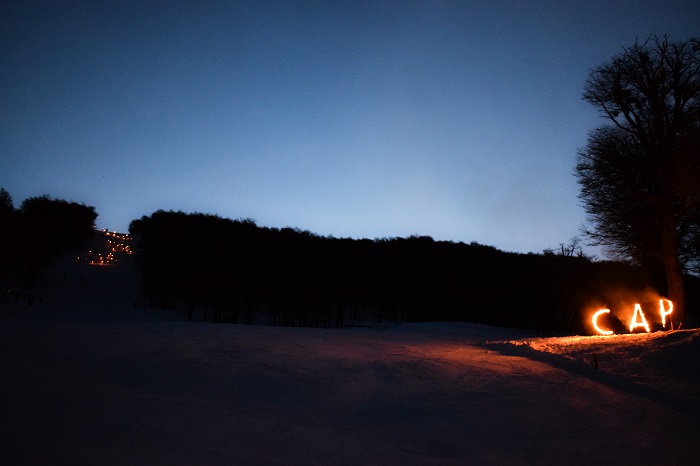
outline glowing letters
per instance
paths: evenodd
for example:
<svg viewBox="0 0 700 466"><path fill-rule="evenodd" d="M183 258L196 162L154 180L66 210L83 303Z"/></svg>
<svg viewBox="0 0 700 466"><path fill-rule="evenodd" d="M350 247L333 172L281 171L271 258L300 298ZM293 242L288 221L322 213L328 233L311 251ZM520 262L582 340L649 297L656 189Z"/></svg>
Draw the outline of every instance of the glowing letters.
<svg viewBox="0 0 700 466"><path fill-rule="evenodd" d="M634 329L638 327L644 327L647 333L650 332L650 329L643 312L641 308L641 304L635 304L633 317L630 323L629 328L630 332L633 332ZM642 320L638 320L638 316L640 319Z"/></svg>
<svg viewBox="0 0 700 466"><path fill-rule="evenodd" d="M605 330L599 327L597 323L598 317L602 314L606 313L610 313L610 309L601 309L594 313L592 319L592 323L596 331L603 335L609 335L613 334L613 330Z"/></svg>
<svg viewBox="0 0 700 466"><path fill-rule="evenodd" d="M642 310L641 306L638 302L634 307L633 315L629 325L630 334L639 327L643 327L648 334L651 331L648 323ZM663 298L659 300L659 315L660 315L663 328L666 328L666 317L670 315L673 311L673 301ZM591 321L594 328L600 335L610 335L614 333L613 331L602 328L598 325L598 320L600 316L611 312L610 309L600 309L592 315Z"/></svg>
<svg viewBox="0 0 700 466"><path fill-rule="evenodd" d="M671 314L673 310L673 305L671 301L667 299L663 299L659 299L660 308L659 311L662 321L662 325L665 329L666 327L666 316ZM665 300L668 305L668 310L666 311L664 307L664 302Z"/></svg>

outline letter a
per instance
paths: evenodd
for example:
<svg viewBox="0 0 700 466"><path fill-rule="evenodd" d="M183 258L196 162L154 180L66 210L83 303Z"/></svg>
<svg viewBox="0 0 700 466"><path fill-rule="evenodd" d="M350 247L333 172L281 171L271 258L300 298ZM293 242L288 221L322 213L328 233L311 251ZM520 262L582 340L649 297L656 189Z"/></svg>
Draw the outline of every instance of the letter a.
<svg viewBox="0 0 700 466"><path fill-rule="evenodd" d="M637 327L644 327L647 333L649 333L650 329L648 324L645 318L640 304L635 304L633 317L630 323L629 329L631 333ZM637 316L639 316L641 320L637 321Z"/></svg>

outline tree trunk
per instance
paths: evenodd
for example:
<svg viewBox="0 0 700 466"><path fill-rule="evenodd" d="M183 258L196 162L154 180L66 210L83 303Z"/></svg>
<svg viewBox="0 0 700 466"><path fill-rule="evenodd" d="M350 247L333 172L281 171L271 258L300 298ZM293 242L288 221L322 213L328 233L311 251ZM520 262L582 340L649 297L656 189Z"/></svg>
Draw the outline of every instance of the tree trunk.
<svg viewBox="0 0 700 466"><path fill-rule="evenodd" d="M673 133L656 135L658 139L663 142L658 153L660 157L658 161L659 173L659 190L661 230L661 259L665 273L668 298L673 302L673 312L670 318L676 329L685 319L685 298L682 266L678 257L679 241L675 211L673 190L675 182L674 158L674 148ZM661 121L656 126L662 128Z"/></svg>
<svg viewBox="0 0 700 466"><path fill-rule="evenodd" d="M667 212L662 220L661 245L661 259L665 274L668 298L673 302L673 314L670 316L675 328L684 321L685 305L685 298L682 268L678 258L677 241L677 236L674 219L672 214Z"/></svg>

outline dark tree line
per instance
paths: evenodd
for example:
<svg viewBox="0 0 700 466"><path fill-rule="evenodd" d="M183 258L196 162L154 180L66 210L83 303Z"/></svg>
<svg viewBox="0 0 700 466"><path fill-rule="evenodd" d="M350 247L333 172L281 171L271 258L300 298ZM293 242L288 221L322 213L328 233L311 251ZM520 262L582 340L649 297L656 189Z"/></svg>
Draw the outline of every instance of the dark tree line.
<svg viewBox="0 0 700 466"><path fill-rule="evenodd" d="M45 196L32 197L23 201L18 210L14 207L11 195L4 189L0 188L0 280L11 280L27 286L32 286L37 275L42 269L50 265L58 255L83 248L94 233L94 223L97 216L94 207Z"/></svg>
<svg viewBox="0 0 700 466"><path fill-rule="evenodd" d="M254 316L266 316L268 323L276 325L338 327L364 321L465 321L549 331L586 332L586 318L582 313L590 307L591 301L606 302L618 288L639 292L651 284L643 269L619 263L590 262L586 257L506 253L489 246L439 241L423 237L354 240L320 236L296 229L259 227L252 220L232 220L211 215L158 211L131 223L130 230L136 242L137 268L142 272L144 294L152 306L185 310L191 316L217 322L254 323Z"/></svg>

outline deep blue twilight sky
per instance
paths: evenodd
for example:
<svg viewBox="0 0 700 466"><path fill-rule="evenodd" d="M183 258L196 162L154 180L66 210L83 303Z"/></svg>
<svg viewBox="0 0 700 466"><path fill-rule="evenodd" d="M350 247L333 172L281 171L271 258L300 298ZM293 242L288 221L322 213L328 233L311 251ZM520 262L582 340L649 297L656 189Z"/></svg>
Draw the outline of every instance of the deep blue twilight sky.
<svg viewBox="0 0 700 466"><path fill-rule="evenodd" d="M260 226L297 227L323 235L360 238L429 235L436 239L483 243L508 251L539 252L577 235L585 219L573 173L577 150L585 145L587 132L604 121L580 97L588 71L650 33L669 34L676 41L700 35L700 1L685 1L357 1L4 1L0 7L0 185L10 192L17 208L25 198L45 194L94 206L99 214L97 226L126 232L130 221L159 209L206 212L232 218L253 218Z"/></svg>

